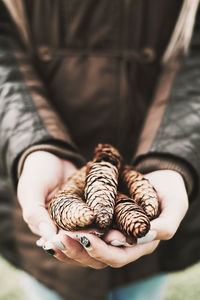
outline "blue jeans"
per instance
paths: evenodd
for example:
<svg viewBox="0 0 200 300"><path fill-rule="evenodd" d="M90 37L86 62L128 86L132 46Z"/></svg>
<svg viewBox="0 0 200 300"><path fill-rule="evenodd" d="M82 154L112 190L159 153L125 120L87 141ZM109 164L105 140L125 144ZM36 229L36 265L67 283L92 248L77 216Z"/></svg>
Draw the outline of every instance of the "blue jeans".
<svg viewBox="0 0 200 300"><path fill-rule="evenodd" d="M167 286L167 282L168 276L165 274L161 275L155 276L149 279L124 287L111 291L108 296L108 300L163 300L164 298Z"/></svg>
<svg viewBox="0 0 200 300"><path fill-rule="evenodd" d="M108 295L108 300L163 300L166 289L168 276L164 274L165 275L160 275L152 277L149 279L139 282L135 284L124 287L111 291ZM31 276L26 273L22 272L20 282L21 280L21 285L28 300L63 300L56 292L49 289L44 286Z"/></svg>

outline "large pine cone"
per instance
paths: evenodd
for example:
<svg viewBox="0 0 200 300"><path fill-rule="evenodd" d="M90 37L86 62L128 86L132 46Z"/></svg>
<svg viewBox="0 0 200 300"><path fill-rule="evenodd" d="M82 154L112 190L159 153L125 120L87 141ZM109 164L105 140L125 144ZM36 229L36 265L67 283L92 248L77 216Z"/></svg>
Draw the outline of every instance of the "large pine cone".
<svg viewBox="0 0 200 300"><path fill-rule="evenodd" d="M115 200L117 192L119 169L121 165L121 157L118 151L113 147L109 145L105 144L106 145L99 144L95 151L95 155L93 161L88 163L87 174L85 186L85 196L86 202L94 211L96 218L96 224L101 228L107 228L111 225L114 213Z"/></svg>

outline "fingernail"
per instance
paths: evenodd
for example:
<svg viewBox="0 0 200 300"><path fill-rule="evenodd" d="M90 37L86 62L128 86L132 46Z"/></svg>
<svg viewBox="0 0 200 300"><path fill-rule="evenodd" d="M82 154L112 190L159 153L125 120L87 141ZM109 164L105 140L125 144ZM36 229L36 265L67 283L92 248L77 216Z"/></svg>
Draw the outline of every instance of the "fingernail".
<svg viewBox="0 0 200 300"><path fill-rule="evenodd" d="M43 238L40 238L40 239L36 241L36 245L39 247L43 247L43 246L45 242Z"/></svg>
<svg viewBox="0 0 200 300"><path fill-rule="evenodd" d="M43 222L42 221L39 225L39 229L41 236L45 238L47 240L52 238L52 236L56 234L56 229L52 226L47 223Z"/></svg>
<svg viewBox="0 0 200 300"><path fill-rule="evenodd" d="M134 244L130 244L126 242L124 245L124 247L133 247Z"/></svg>
<svg viewBox="0 0 200 300"><path fill-rule="evenodd" d="M55 251L53 249L49 249L44 251L48 252L47 253L53 256L55 255Z"/></svg>
<svg viewBox="0 0 200 300"><path fill-rule="evenodd" d="M54 248L54 246L52 242L47 241L43 246L44 251L45 250L48 250Z"/></svg>
<svg viewBox="0 0 200 300"><path fill-rule="evenodd" d="M104 233L98 232L94 231L96 232L90 232L90 233L95 235L96 236L100 238L104 235Z"/></svg>
<svg viewBox="0 0 200 300"><path fill-rule="evenodd" d="M60 242L57 236L57 234L51 241L55 248L57 248L62 251L66 249L65 248L62 242Z"/></svg>
<svg viewBox="0 0 200 300"><path fill-rule="evenodd" d="M48 254L55 255L56 251L55 253L55 250L51 249L55 246L50 242L49 241L47 242L46 242L44 246L43 247L43 248Z"/></svg>
<svg viewBox="0 0 200 300"><path fill-rule="evenodd" d="M89 239L87 237L83 236L82 236L78 238L79 242L82 246L87 248L90 247L91 244L90 243Z"/></svg>
<svg viewBox="0 0 200 300"><path fill-rule="evenodd" d="M113 246L114 246L118 247L126 245L125 244L125 242L122 242L118 240L114 240L109 243Z"/></svg>
<svg viewBox="0 0 200 300"><path fill-rule="evenodd" d="M157 232L153 230L152 230L148 232L144 237L140 238L137 239L137 244L145 244L150 242L154 240L157 234Z"/></svg>

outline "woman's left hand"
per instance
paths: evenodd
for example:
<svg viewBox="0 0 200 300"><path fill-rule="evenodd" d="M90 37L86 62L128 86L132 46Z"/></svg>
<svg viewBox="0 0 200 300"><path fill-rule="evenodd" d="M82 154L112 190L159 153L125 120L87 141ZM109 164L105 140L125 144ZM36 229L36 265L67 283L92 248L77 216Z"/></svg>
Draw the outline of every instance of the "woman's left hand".
<svg viewBox="0 0 200 300"><path fill-rule="evenodd" d="M116 268L118 268L136 260L145 255L152 253L157 247L161 239L162 240L168 240L173 237L186 213L188 208L188 198L183 179L181 175L175 171L165 170L157 171L145 175L150 181L157 191L161 208L161 212L158 218L151 221L151 229L145 237L138 239L137 243L128 246L120 247L116 247L112 245L122 244L126 245L126 238L119 232L115 230L110 230L106 236L105 240L101 239L97 235L89 233L86 231L78 232L80 231L68 233L71 236L64 239L62 232L62 242L65 247L63 254L76 260L77 259L80 264L83 256L84 258L84 265L87 265L93 268L105 268L105 266L110 266ZM70 251L65 251L69 248L69 238L72 243L71 237L74 241L72 242L76 244L77 251L70 254Z"/></svg>
<svg viewBox="0 0 200 300"><path fill-rule="evenodd" d="M186 213L188 208L188 198L183 179L181 175L175 171L165 170L157 171L145 175L150 181L157 191L158 193L161 209L161 213L158 218L151 221L151 228L148 234L144 238L138 239L138 243L128 247L118 248L106 243L99 238L91 234L79 235L79 240L83 245L89 256L105 264L115 268L118 268L136 260L145 255L152 253L157 247L161 239L162 240L168 240L173 237ZM110 238L108 234L107 239Z"/></svg>

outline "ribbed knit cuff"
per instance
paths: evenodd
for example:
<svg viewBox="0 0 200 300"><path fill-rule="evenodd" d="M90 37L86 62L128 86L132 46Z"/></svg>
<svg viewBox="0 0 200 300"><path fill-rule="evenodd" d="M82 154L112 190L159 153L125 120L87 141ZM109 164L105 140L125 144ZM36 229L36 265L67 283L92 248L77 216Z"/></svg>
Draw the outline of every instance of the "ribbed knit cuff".
<svg viewBox="0 0 200 300"><path fill-rule="evenodd" d="M153 154L149 154L142 156L138 157L133 164L138 171L144 174L158 170L172 170L177 172L183 177L188 195L191 196L193 193L195 188L195 184L197 180L197 175L195 171L188 163L181 159L177 157L172 155L156 153L151 153Z"/></svg>
<svg viewBox="0 0 200 300"><path fill-rule="evenodd" d="M86 163L85 162L82 156L75 152L73 152L67 149L63 148L59 146L48 144L38 144L40 145L36 145L32 146L23 152L23 153L19 159L17 167L17 178L19 179L23 169L24 163L28 155L34 152L39 151L44 151L49 152L58 156L61 158L69 160L74 163L77 167L80 167L84 165Z"/></svg>

